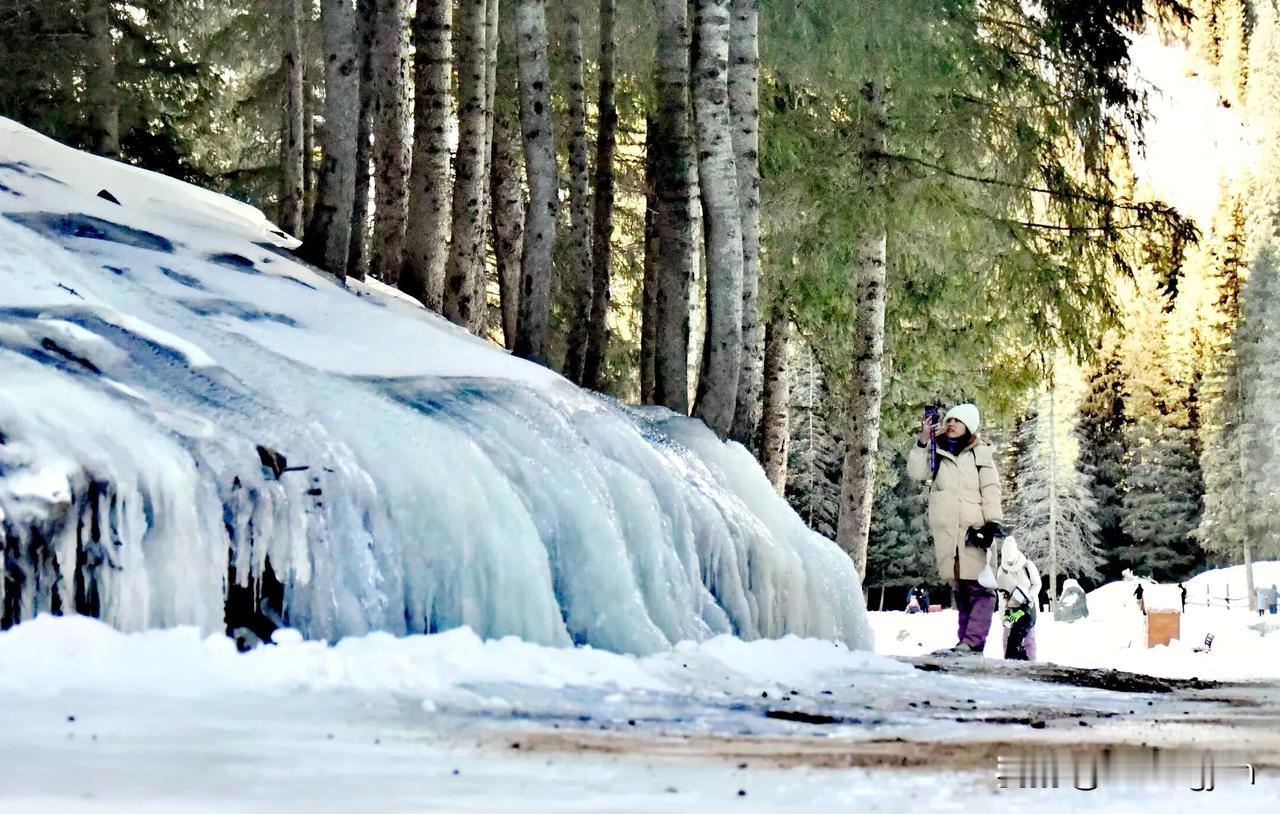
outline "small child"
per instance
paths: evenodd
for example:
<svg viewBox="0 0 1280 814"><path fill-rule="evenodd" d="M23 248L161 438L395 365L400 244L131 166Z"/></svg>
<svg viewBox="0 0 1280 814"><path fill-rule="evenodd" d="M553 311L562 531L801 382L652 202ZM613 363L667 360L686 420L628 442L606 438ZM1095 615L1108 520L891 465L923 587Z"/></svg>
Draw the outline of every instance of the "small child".
<svg viewBox="0 0 1280 814"><path fill-rule="evenodd" d="M1000 567L996 576L998 598L1004 624L1005 659L1035 661L1035 645L1034 630L1037 615L1036 598L1040 592L1041 578L1037 568L1017 547L1016 539L1012 535L1005 537L1002 547Z"/></svg>

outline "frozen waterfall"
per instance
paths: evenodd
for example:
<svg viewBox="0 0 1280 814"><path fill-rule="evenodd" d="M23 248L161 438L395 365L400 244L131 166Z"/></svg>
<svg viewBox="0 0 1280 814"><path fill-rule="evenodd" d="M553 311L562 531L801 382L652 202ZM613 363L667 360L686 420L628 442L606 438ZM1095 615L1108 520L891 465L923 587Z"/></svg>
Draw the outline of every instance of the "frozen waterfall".
<svg viewBox="0 0 1280 814"><path fill-rule="evenodd" d="M544 644L584 644L643 654L725 632L751 638L797 634L871 645L860 584L850 561L832 542L806 529L741 446L721 443L699 422L659 410L639 411L591 394L467 335L376 283L343 286L290 258L292 244L252 208L175 181L70 150L0 118L0 517L4 530L3 625L47 612L93 614L124 630L192 623L212 632L234 624L267 631L281 623L326 640L379 629L405 635L468 625L483 637L513 635Z"/></svg>

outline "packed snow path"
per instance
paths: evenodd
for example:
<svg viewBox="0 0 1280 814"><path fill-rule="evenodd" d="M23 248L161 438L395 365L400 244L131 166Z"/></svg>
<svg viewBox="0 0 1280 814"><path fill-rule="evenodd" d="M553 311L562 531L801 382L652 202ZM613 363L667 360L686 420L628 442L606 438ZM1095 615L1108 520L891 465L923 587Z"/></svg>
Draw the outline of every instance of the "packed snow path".
<svg viewBox="0 0 1280 814"><path fill-rule="evenodd" d="M1218 775L1213 807L1237 812L1272 804L1280 792L1280 695L1276 682L1212 685L1108 675L1112 691L1078 685L1094 679L1049 667L973 659L908 663L815 640L754 641L720 637L641 658L585 648L547 648L512 639L485 642L467 630L401 638L378 633L329 645L282 631L277 644L239 655L225 636L203 638L191 627L126 635L86 618L45 616L0 634L0 698L0 790L0 810L36 814L170 812L567 812L814 811L845 812L958 811L1009 806L1050 814L1069 811L1134 812L1159 801L1161 812L1203 812L1204 796L1192 791L1206 756L1225 768ZM1105 776L1093 792L1074 791L1071 760L1121 756L1150 769L1153 749L1161 750L1161 773ZM1059 760L1059 791L1023 791L1000 759ZM1255 764L1256 782L1225 766L1243 759Z"/></svg>
<svg viewBox="0 0 1280 814"><path fill-rule="evenodd" d="M858 578L847 556L803 525L742 447L717 441L700 423L662 411L641 413L577 389L547 370L513 358L374 283L341 285L292 258L293 239L275 230L257 210L189 185L65 148L7 120L0 120L0 517L4 525L3 626L50 611L93 614L126 631L188 623L212 632L227 624L264 638L282 622L323 640L377 630L401 634L469 626L484 637L513 635L544 644L586 643L616 651L647 653L726 632L749 639L795 633L871 646Z"/></svg>

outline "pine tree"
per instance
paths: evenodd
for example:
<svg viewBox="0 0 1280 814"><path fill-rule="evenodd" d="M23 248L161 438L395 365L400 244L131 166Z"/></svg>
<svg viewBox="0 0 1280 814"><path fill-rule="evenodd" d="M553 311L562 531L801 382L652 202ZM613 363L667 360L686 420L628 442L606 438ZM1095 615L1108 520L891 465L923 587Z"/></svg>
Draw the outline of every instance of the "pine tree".
<svg viewBox="0 0 1280 814"><path fill-rule="evenodd" d="M1087 369L1087 389L1079 409L1080 467L1088 476L1088 483L1096 509L1100 547L1104 561L1101 571L1107 579L1118 579L1125 566L1119 559L1120 553L1131 545L1122 527L1122 505L1126 460L1126 431L1128 419L1125 409L1124 380L1118 340L1110 333Z"/></svg>
<svg viewBox="0 0 1280 814"><path fill-rule="evenodd" d="M906 457L895 447L882 469L884 475L878 480L869 537L867 572L864 583L868 585L903 586L938 582L932 544L927 525L925 496L918 484L906 476Z"/></svg>
<svg viewBox="0 0 1280 814"><path fill-rule="evenodd" d="M1140 279L1138 304L1123 352L1127 364L1125 406L1129 422L1126 429L1127 469L1124 484L1121 525L1131 544L1118 551L1118 558L1133 570L1164 580L1180 579L1191 574L1203 555L1193 536L1201 513L1200 499L1203 489L1190 403L1192 395L1183 371L1179 370L1169 343L1169 315L1150 275Z"/></svg>
<svg viewBox="0 0 1280 814"><path fill-rule="evenodd" d="M828 537L834 538L839 510L839 487L842 447L841 441L834 432L829 417L830 401L817 355L807 341L798 342L792 360L791 399L789 423L791 443L788 457L786 494L788 501L810 528Z"/></svg>
<svg viewBox="0 0 1280 814"><path fill-rule="evenodd" d="M1095 576L1102 561L1099 543L1099 509L1088 473L1077 456L1080 444L1073 415L1062 416L1059 405L1049 404L1055 396L1051 390L1038 401L1036 413L1022 423L1018 435L1018 454L1015 464L1016 486L1009 510L1020 548L1046 575Z"/></svg>

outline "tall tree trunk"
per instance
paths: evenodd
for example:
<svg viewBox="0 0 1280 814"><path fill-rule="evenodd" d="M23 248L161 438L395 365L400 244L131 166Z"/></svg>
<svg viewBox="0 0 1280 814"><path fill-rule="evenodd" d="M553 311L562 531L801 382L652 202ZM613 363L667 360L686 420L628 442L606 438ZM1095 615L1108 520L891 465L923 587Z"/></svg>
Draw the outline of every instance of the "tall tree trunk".
<svg viewBox="0 0 1280 814"><path fill-rule="evenodd" d="M321 0L322 21L325 45L325 115L324 154L316 203L302 250L304 257L344 279L348 259L355 186L359 96L359 75L356 14L348 0Z"/></svg>
<svg viewBox="0 0 1280 814"><path fill-rule="evenodd" d="M654 404L655 368L657 271L660 251L655 218L659 206L655 181L656 150L656 126L654 116L648 115L646 122L646 132L644 174L645 194L643 280L642 285L640 382L641 404Z"/></svg>
<svg viewBox="0 0 1280 814"><path fill-rule="evenodd" d="M760 271L759 155L759 0L733 0L730 45L728 88L742 240L743 273L742 278L742 339L741 364L731 436L750 448L755 445L760 420L764 331L759 315L758 294Z"/></svg>
<svg viewBox="0 0 1280 814"><path fill-rule="evenodd" d="M451 158L448 138L453 108L451 34L453 10L453 0L418 0L413 29L416 52L415 77L414 140L410 200L410 223L406 243L405 262L400 283L401 289L439 313L443 310L444 281L451 222Z"/></svg>
<svg viewBox="0 0 1280 814"><path fill-rule="evenodd" d="M303 225L303 140L304 132L303 89L303 59L299 24L302 11L302 0L283 0L281 20L283 98L281 140L281 180L279 194L279 226L290 235L300 235Z"/></svg>
<svg viewBox="0 0 1280 814"><path fill-rule="evenodd" d="M473 317L470 330L477 335L484 335L487 327L488 295L488 267L485 248L489 245L489 212L493 203L490 196L495 115L498 49L500 42L499 16L500 8L499 0L487 0L486 21L486 73L485 132L482 156L484 164L482 172L481 194L482 198L481 236L477 254L477 267L474 276L475 287Z"/></svg>
<svg viewBox="0 0 1280 814"><path fill-rule="evenodd" d="M523 236L519 321L515 353L544 365L548 363L548 353L552 259L558 208L559 177L552 128L545 0L519 0L517 14L520 113L524 144L525 169L530 196Z"/></svg>
<svg viewBox="0 0 1280 814"><path fill-rule="evenodd" d="M111 0L88 0L86 19L90 40L90 52L95 63L87 73L87 96L94 147L99 154L111 157L118 157L120 152L119 115L115 73L115 50L112 38L112 28L110 16Z"/></svg>
<svg viewBox="0 0 1280 814"><path fill-rule="evenodd" d="M459 5L454 33L459 92L459 131L452 206L453 234L446 270L444 313L454 323L470 329L475 323L476 297L476 276L483 268L483 204L485 181L485 117L487 62L487 0L464 0Z"/></svg>
<svg viewBox="0 0 1280 814"><path fill-rule="evenodd" d="M315 157L316 150L315 137L316 133L315 122L316 92L313 79L315 72L308 62L304 61L303 111L303 215L308 231L313 220L316 198L317 175Z"/></svg>
<svg viewBox="0 0 1280 814"><path fill-rule="evenodd" d="M495 117L490 174L490 217L497 271L504 343L508 350L514 350L517 333L521 263L521 247L525 205L520 176L520 130L514 116L515 88L514 66L503 63L499 68L497 78L501 93L495 100Z"/></svg>
<svg viewBox="0 0 1280 814"><path fill-rule="evenodd" d="M694 271L694 237L691 224L690 173L692 161L692 147L689 128L689 81L690 77L688 8L686 0L660 0L657 39L657 70L658 106L655 118L655 159L654 176L658 202L655 227L659 249L655 289L654 402L680 413L688 413L689 293Z"/></svg>
<svg viewBox="0 0 1280 814"><path fill-rule="evenodd" d="M699 180L703 212L707 275L707 326L695 413L722 437L729 434L733 423L741 364L743 273L743 250L734 149L728 102L729 0L697 0L697 27L694 72L694 108L697 133Z"/></svg>
<svg viewBox="0 0 1280 814"><path fill-rule="evenodd" d="M766 327L763 381L763 404L758 445L761 462L767 477L780 496L785 494L788 461L790 392L787 364L787 349L790 332L790 320L781 308L775 308L775 312Z"/></svg>
<svg viewBox="0 0 1280 814"><path fill-rule="evenodd" d="M608 341L608 316L612 270L612 245L615 175L613 167L618 119L615 86L615 41L616 15L615 0L600 0L600 42L598 118L594 176L592 261L593 265L592 297L583 381L587 387L599 390L603 385L602 376Z"/></svg>
<svg viewBox="0 0 1280 814"><path fill-rule="evenodd" d="M377 0L372 57L374 80L374 110L375 198L371 273L389 285L397 285L403 262L404 240L406 232L410 162L408 130L410 112L409 83L408 0Z"/></svg>
<svg viewBox="0 0 1280 814"><path fill-rule="evenodd" d="M843 466L840 507L837 528L837 542L852 558L860 576L865 576L867 548L874 491L874 475L878 446L883 385L882 369L886 291L886 233L882 223L874 223L853 237L854 260L850 284L856 293L855 311L854 372L850 383L845 428L846 449ZM861 148L866 175L865 199L878 208L885 177L884 155L887 149L887 111L886 88L869 82L862 90L867 115L860 129Z"/></svg>
<svg viewBox="0 0 1280 814"><path fill-rule="evenodd" d="M566 4L566 29L565 44L569 66L568 121L568 152L570 223L567 286L570 296L569 332L564 367L564 375L576 384L582 384L591 314L592 287L590 174L588 164L588 141L586 131L586 106L583 71L582 10L579 1Z"/></svg>
<svg viewBox="0 0 1280 814"><path fill-rule="evenodd" d="M376 0L357 0L357 11L359 16L360 82L360 106L357 136L356 181L352 221L352 235L348 258L348 276L361 280L365 279L369 269L369 226L371 199L373 146L372 141L374 104L372 58L374 29L376 17Z"/></svg>

